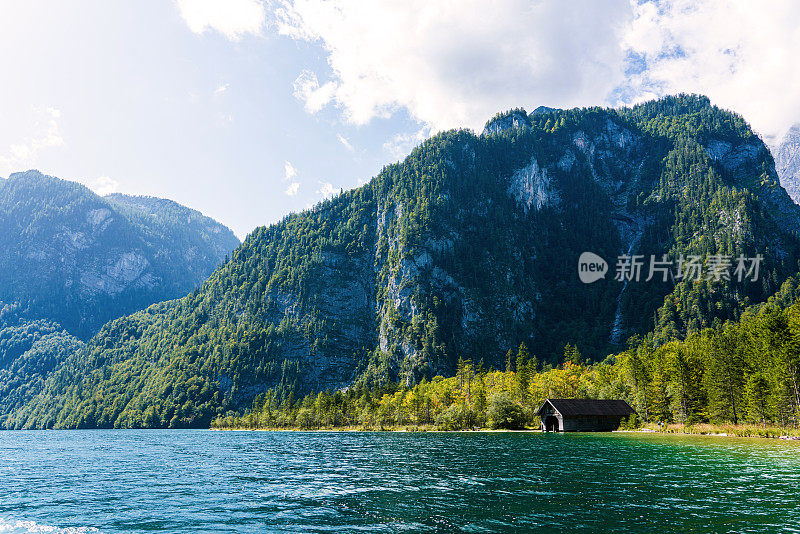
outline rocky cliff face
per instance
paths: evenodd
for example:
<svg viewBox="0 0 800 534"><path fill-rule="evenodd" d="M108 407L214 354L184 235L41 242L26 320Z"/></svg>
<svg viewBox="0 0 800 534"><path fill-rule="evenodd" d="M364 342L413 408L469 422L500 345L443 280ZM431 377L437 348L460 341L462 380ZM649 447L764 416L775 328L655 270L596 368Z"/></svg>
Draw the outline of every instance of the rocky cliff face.
<svg viewBox="0 0 800 534"><path fill-rule="evenodd" d="M775 167L780 179L781 184L794 202L800 204L800 125L794 125L787 133L781 142L777 145L772 147L772 152L775 162Z"/></svg>
<svg viewBox="0 0 800 534"><path fill-rule="evenodd" d="M70 332L80 337L88 337L107 321L159 301L182 296L201 283L238 243L230 230L192 210L168 201L114 195L104 200L81 185L29 171L11 175L0 187L0 301L19 304L26 312L29 319L45 318L60 323Z"/></svg>

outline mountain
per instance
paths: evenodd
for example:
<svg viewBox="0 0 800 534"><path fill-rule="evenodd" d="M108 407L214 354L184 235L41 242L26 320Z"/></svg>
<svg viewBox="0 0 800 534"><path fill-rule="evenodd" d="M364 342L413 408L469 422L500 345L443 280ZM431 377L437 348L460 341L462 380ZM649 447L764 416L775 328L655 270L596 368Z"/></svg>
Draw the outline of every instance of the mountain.
<svg viewBox="0 0 800 534"><path fill-rule="evenodd" d="M152 303L184 296L201 283L239 243L230 230L200 213L167 200L119 195L101 198L82 185L47 176L35 171L13 174L0 185L0 301L18 306L23 317L34 320L45 319L59 324L71 334L84 339L94 334L108 321L146 307Z"/></svg>
<svg viewBox="0 0 800 534"><path fill-rule="evenodd" d="M598 361L634 335L650 335L656 345L738 317L749 304L766 300L796 268L800 253L800 210L780 186L769 151L739 115L713 107L705 96L679 95L624 109L514 110L494 116L479 136L465 129L441 133L420 145L401 163L385 167L372 181L271 226L256 229L222 266L199 288L182 299L161 303L111 322L84 346L64 358L42 383L28 388L27 401L0 416L0 424L9 428L160 427L206 426L213 417L250 405L253 398L271 388L283 399L310 391L400 380L410 385L438 374L453 375L460 358L495 367L504 365L506 351L524 342L541 361L556 365L567 351ZM579 281L577 260L585 252L593 252L614 267L620 254L678 260L683 256L763 256L759 277L623 282L610 275L587 285Z"/></svg>
<svg viewBox="0 0 800 534"><path fill-rule="evenodd" d="M787 133L779 144L771 148L774 157L776 170L780 178L780 182L790 196L796 203L800 204L800 124L793 126Z"/></svg>

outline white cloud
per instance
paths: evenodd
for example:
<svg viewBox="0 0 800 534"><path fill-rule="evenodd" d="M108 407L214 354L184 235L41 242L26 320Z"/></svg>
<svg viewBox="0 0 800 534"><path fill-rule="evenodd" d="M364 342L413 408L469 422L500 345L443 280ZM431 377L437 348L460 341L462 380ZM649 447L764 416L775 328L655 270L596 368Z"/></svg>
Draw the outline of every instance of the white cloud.
<svg viewBox="0 0 800 534"><path fill-rule="evenodd" d="M295 196L299 193L300 183L296 182L292 182L285 190L285 194L289 196Z"/></svg>
<svg viewBox="0 0 800 534"><path fill-rule="evenodd" d="M198 34L210 29L215 30L231 40L237 40L246 34L260 34L266 20L266 9L264 4L257 0L177 0L177 4L184 20L191 31Z"/></svg>
<svg viewBox="0 0 800 534"><path fill-rule="evenodd" d="M291 182L284 191L286 195L291 196L295 196L299 193L300 183L292 180L296 178L298 173L295 167L287 160L284 166L284 182Z"/></svg>
<svg viewBox="0 0 800 534"><path fill-rule="evenodd" d="M354 148L347 138L346 138L340 134L337 133L337 138L338 140L348 151L353 152Z"/></svg>
<svg viewBox="0 0 800 534"><path fill-rule="evenodd" d="M294 89L293 93L295 97L303 102L306 110L310 113L315 113L319 111L333 100L335 96L336 84L332 82L328 82L320 87L316 74L305 69L294 82Z"/></svg>
<svg viewBox="0 0 800 534"><path fill-rule="evenodd" d="M383 144L383 149L393 158L397 160L401 159L410 154L414 147L418 145L432 134L430 127L423 127L416 132L410 133L401 133L397 134Z"/></svg>
<svg viewBox="0 0 800 534"><path fill-rule="evenodd" d="M479 0L375 0L369 1L279 0L275 13L277 32L290 38L317 44L326 52L329 69L323 71L302 70L294 85L294 93L312 114L330 105L340 109L348 121L359 125L404 109L414 120L435 130L464 126L479 129L493 113L513 107L623 105L678 92L694 92L708 95L715 104L741 113L762 135L776 136L800 119L800 69L796 68L800 39L800 4L794 0L768 0L762 3L745 0L616 0L605 2L582 0L498 0L489 7ZM389 142L401 146L403 138Z"/></svg>
<svg viewBox="0 0 800 534"><path fill-rule="evenodd" d="M0 168L8 172L23 170L32 166L36 166L38 156L43 149L64 146L65 143L61 133L60 123L61 113L59 109L51 107L45 108L35 108L34 113L37 117L33 123L32 129L33 133L19 141L11 144L5 153L0 155Z"/></svg>
<svg viewBox="0 0 800 534"><path fill-rule="evenodd" d="M104 196L114 193L118 191L119 183L115 180L107 176L100 176L92 182L88 184L89 186L97 195Z"/></svg>
<svg viewBox="0 0 800 534"><path fill-rule="evenodd" d="M334 196L338 192L330 182L320 182L320 188L316 192L326 198Z"/></svg>
<svg viewBox="0 0 800 534"><path fill-rule="evenodd" d="M214 92L214 96L216 96L220 95L228 90L229 86L229 84L225 83L226 84L221 84Z"/></svg>
<svg viewBox="0 0 800 534"><path fill-rule="evenodd" d="M289 161L285 161L284 170L284 181L288 181L291 180L297 176L297 171L293 165Z"/></svg>
<svg viewBox="0 0 800 534"><path fill-rule="evenodd" d="M685 0L669 0L657 4L652 2L634 6L635 18L623 44L635 53L644 68L630 78L631 93L640 99L669 93L693 92L707 94L714 104L739 112L761 133L767 137L779 136L794 122L800 121L800 71L797 67L797 52L800 48L800 4L792 0L773 0L762 2L715 0L700 2Z"/></svg>
<svg viewBox="0 0 800 534"><path fill-rule="evenodd" d="M295 83L295 93L312 113L331 103L341 108L349 122L362 125L375 117L384 117L403 107L412 117L436 129L464 126L478 128L497 111L520 105L544 105L568 106L597 104L623 80L624 54L620 42L633 13L627 0L606 2L578 1L566 5L561 1L497 0L490 7L478 0L449 1L413 0L343 0L335 3L322 0L285 0L277 11L278 32L295 39L319 43L327 52L330 71L324 84L319 81L317 72L303 71Z"/></svg>

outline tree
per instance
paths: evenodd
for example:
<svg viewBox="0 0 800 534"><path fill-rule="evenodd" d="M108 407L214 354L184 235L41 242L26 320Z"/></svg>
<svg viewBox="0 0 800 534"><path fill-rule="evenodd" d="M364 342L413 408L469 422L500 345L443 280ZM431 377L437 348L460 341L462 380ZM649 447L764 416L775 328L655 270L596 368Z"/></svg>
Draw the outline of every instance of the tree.
<svg viewBox="0 0 800 534"><path fill-rule="evenodd" d="M489 400L488 413L488 418L489 424L492 428L521 429L525 427L526 417L523 407L505 392L499 392L492 395Z"/></svg>
<svg viewBox="0 0 800 534"><path fill-rule="evenodd" d="M649 421L649 408L650 400L648 395L648 391L650 386L650 377L646 363L651 357L652 351L648 342L641 342L639 345L639 339L632 338L628 350L622 354L622 361L623 375L633 389L633 399L635 408L639 414L643 416L644 421Z"/></svg>
<svg viewBox="0 0 800 534"><path fill-rule="evenodd" d="M517 370L515 376L518 395L523 404L526 404L529 396L529 389L532 375L531 364L536 365L535 360L531 362L530 354L524 342L521 342L518 348L516 363Z"/></svg>
<svg viewBox="0 0 800 534"><path fill-rule="evenodd" d="M505 368L506 372L513 372L514 370L514 357L513 350L509 349L506 354L505 359Z"/></svg>
<svg viewBox="0 0 800 534"><path fill-rule="evenodd" d="M677 421L682 424L689 424L697 422L701 419L704 402L702 387L703 366L701 354L695 346L699 337L695 334L682 344L674 341L666 345L663 349L665 353L665 363L669 377L668 392L671 399L671 409Z"/></svg>
<svg viewBox="0 0 800 534"><path fill-rule="evenodd" d="M563 362L569 362L575 365L580 365L584 362L582 356L577 346L567 343L564 349L564 355Z"/></svg>
<svg viewBox="0 0 800 534"><path fill-rule="evenodd" d="M770 403L771 389L768 381L762 372L755 372L748 377L745 387L746 409L750 420L757 423L760 422L765 428L767 421L771 417Z"/></svg>
<svg viewBox="0 0 800 534"><path fill-rule="evenodd" d="M709 331L705 333L710 342L710 349L707 355L707 367L708 371L705 376L706 388L709 395L709 409L713 417L720 421L729 420L737 425L741 417L742 403L740 399L740 395L744 385L744 362L741 349L741 334L733 328L726 328L717 332Z"/></svg>

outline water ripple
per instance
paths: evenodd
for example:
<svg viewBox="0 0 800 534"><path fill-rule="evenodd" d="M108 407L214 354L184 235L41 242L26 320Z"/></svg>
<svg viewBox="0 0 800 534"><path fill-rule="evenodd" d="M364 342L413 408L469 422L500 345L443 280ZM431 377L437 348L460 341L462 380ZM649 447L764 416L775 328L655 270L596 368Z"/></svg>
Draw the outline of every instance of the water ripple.
<svg viewBox="0 0 800 534"><path fill-rule="evenodd" d="M633 532L800 532L800 445L778 441L620 434L589 435L398 433L346 433L163 431L50 431L46 432L0 432L0 533L167 532L171 533L312 532L540 532L591 530Z"/></svg>

